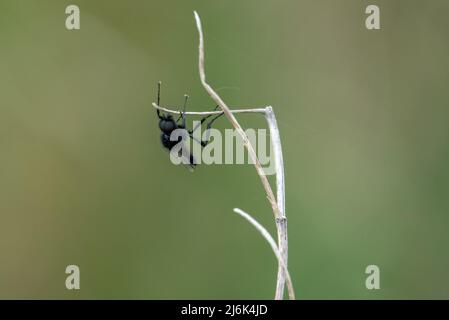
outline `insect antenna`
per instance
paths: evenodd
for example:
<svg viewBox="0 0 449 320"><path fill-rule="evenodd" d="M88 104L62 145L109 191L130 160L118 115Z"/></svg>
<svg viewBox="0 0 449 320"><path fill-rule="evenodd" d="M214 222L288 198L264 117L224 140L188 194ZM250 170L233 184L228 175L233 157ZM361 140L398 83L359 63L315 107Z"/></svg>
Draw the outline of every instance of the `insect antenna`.
<svg viewBox="0 0 449 320"><path fill-rule="evenodd" d="M161 81L158 81L157 92L157 105L160 106L160 97L161 85ZM162 118L160 114L160 110L156 108L157 114L160 120Z"/></svg>
<svg viewBox="0 0 449 320"><path fill-rule="evenodd" d="M187 101L188 101L189 97L186 93L184 96L184 98L183 111L182 111L180 116L178 117L177 122L182 118L182 123L181 125L184 129L186 126L186 117L185 117Z"/></svg>
<svg viewBox="0 0 449 320"><path fill-rule="evenodd" d="M183 113L187 112L186 111L186 109L187 101L189 97L186 93L184 96L185 98L183 106Z"/></svg>

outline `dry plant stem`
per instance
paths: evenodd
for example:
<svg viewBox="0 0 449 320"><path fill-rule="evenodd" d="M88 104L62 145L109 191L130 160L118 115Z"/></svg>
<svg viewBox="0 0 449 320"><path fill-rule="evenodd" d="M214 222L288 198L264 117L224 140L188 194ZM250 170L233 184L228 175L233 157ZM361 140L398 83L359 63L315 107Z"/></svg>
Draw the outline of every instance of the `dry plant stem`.
<svg viewBox="0 0 449 320"><path fill-rule="evenodd" d="M271 106L266 108L265 117L269 127L272 145L274 149L273 152L275 156L276 182L277 200L280 216L275 219L278 237L278 245L282 258L282 260L287 267L288 261L288 244L287 219L285 213L285 184L283 158L280 136L275 115ZM277 281L275 297L278 299L282 299L284 290L284 282ZM285 278L284 268L278 267L278 279L281 279Z"/></svg>
<svg viewBox="0 0 449 320"><path fill-rule="evenodd" d="M220 107L232 125L239 134L257 171L267 195L267 197L272 207L277 226L279 250L283 259L278 261L287 263L287 231L286 218L284 209L285 205L285 195L283 165L280 141L278 130L273 111L269 108L266 118L270 126L270 130L271 134L275 134L276 138L272 140L275 146L275 152L278 152L276 156L277 185L278 199L276 200L268 180L253 147L250 142L246 134L226 104L206 81L204 62L204 40L201 21L195 10L194 14L199 35L199 72L202 85L211 97ZM285 281L286 273L280 264L278 273L276 289L275 299L279 300L283 299Z"/></svg>
<svg viewBox="0 0 449 320"><path fill-rule="evenodd" d="M259 113L264 114L270 131L271 142L274 148L273 152L275 159L277 194L277 201L281 214L277 219L275 217L278 237L278 244L277 249L282 260L278 256L279 265L275 299L283 299L284 285L286 280L287 282L289 294L289 299L295 299L293 287L291 280L288 279L289 275L284 271L287 269L288 251L287 222L285 214L285 186L283 160L282 151L279 132L276 119L272 107L269 106L264 108L242 109L230 110L231 113ZM152 104L154 108L174 115L180 115L182 112L178 110L173 110L159 106L155 103ZM221 111L194 112L186 112L185 115L192 115L203 116L222 113ZM235 212L240 213L234 209Z"/></svg>
<svg viewBox="0 0 449 320"><path fill-rule="evenodd" d="M290 299L295 299L295 296L292 282L285 260L284 260L280 251L274 240L266 229L256 220L247 213L242 210L238 208L234 208L234 212L235 212L244 218L254 226L261 234L267 241L270 245L278 260L282 268L286 275L286 281Z"/></svg>

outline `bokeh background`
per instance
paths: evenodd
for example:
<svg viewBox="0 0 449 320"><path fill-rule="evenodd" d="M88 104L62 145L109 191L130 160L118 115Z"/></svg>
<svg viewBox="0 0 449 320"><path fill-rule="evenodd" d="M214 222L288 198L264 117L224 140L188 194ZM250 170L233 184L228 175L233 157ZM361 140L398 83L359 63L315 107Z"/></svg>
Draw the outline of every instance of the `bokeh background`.
<svg viewBox="0 0 449 320"><path fill-rule="evenodd" d="M270 248L252 226L231 211L237 206L251 213L274 234L275 230L271 211L255 169L248 165L201 166L193 173L172 164L160 144L157 117L150 103L155 100L157 80L163 80L162 104L179 107L186 92L191 96L189 110L207 110L215 107L200 85L197 69L197 35L192 12L196 8L202 17L206 44L206 64L208 79L229 105L239 107L273 105L280 127L286 169L286 202L289 225L290 255L289 265L299 299L350 299L449 298L449 88L449 3L445 0L420 1L404 0L198 1L0 0L0 298L89 299L269 299L273 298L277 264ZM81 8L81 31L68 31L65 27L65 7L75 3ZM373 3L381 8L381 31L365 30L365 7ZM81 291L68 291L65 287L65 266L75 264L81 268ZM374 263L381 269L381 290L370 291L365 288L365 268ZM245 127L266 127L262 117L243 115L239 117ZM221 129L230 127L224 118L215 125Z"/></svg>

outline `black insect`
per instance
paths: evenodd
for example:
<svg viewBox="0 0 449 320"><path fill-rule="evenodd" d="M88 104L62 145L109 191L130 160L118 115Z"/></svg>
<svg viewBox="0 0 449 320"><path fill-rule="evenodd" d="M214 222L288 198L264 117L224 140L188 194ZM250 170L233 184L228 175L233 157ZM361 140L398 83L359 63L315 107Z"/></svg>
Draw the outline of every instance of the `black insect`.
<svg viewBox="0 0 449 320"><path fill-rule="evenodd" d="M213 115L208 115L202 118L198 124L191 130L186 130L186 109L187 101L189 97L185 95L183 109L177 120L175 121L172 115L168 113L163 113L157 108L157 113L159 120L159 127L161 131L161 142L164 148L170 151L179 143L182 141L182 137L178 137L178 139L171 140L170 137L173 132L177 129L184 129L191 139L198 143L203 147L207 145L209 141L209 136L206 132L206 140L198 140L193 134L204 122ZM194 169L196 165L195 157L190 153L189 153L185 162L187 163L190 169ZM221 113L210 119L206 126L206 130L210 129L214 121L224 114ZM161 81L158 82L157 97L157 105L160 106L160 101ZM180 151L179 156L184 158ZM218 104L214 110L217 110Z"/></svg>

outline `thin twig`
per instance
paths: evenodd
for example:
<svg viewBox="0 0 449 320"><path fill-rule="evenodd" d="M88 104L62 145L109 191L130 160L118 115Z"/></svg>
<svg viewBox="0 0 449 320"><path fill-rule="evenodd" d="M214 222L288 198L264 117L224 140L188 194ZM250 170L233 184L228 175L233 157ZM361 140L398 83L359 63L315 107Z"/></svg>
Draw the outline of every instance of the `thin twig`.
<svg viewBox="0 0 449 320"><path fill-rule="evenodd" d="M271 140L273 147L273 153L275 157L276 180L277 198L277 202L279 207L280 217L276 219L276 223L278 238L278 246L286 266L288 262L288 246L287 219L285 213L285 189L284 166L282 150L280 136L275 115L271 106L266 108L265 117L269 127ZM275 297L282 300L284 289L284 284L282 281L278 281L276 287L276 292ZM285 277L283 268L279 266L278 271L278 279L282 279Z"/></svg>
<svg viewBox="0 0 449 320"><path fill-rule="evenodd" d="M261 234L267 241L270 245L273 251L276 256L278 261L286 275L286 280L290 298L295 300L295 296L292 281L284 259L283 258L281 253L277 246L275 241L266 229L256 220L247 213L242 210L238 208L234 208L233 211L240 215L253 225Z"/></svg>
<svg viewBox="0 0 449 320"><path fill-rule="evenodd" d="M230 111L233 113L260 113L265 115L267 112L267 108L250 108L246 109L234 109ZM187 111L183 114L188 115L196 115L200 116L213 115L217 115L223 113L223 111L209 111L203 112L191 111ZM169 113L173 114L178 115L182 114L182 111L178 110L174 110L159 106L155 103L152 103L153 107L156 109Z"/></svg>

